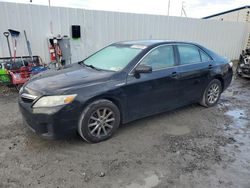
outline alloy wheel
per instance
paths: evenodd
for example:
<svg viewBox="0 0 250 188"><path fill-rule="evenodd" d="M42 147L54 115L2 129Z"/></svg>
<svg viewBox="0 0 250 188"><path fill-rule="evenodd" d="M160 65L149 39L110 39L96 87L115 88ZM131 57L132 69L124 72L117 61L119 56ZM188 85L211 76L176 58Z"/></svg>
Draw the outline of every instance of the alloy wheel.
<svg viewBox="0 0 250 188"><path fill-rule="evenodd" d="M114 112L109 108L99 108L93 112L90 117L88 123L88 127L89 131L92 136L100 138L101 137L106 136L112 131L115 120Z"/></svg>
<svg viewBox="0 0 250 188"><path fill-rule="evenodd" d="M207 97L207 101L211 104L215 103L218 99L219 97L220 92L220 88L218 84L215 83L211 85L208 90Z"/></svg>

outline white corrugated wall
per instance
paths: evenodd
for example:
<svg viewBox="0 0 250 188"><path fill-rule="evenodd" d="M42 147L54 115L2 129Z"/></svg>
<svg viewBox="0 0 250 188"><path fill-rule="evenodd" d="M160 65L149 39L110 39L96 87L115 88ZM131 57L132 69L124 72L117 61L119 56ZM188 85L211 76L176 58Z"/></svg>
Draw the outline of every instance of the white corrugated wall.
<svg viewBox="0 0 250 188"><path fill-rule="evenodd" d="M55 7L51 7L51 12L47 6L42 6L27 4L21 4L0 2L0 57L9 56L6 39L2 33L10 28L23 32L18 39L18 44L17 55L28 55L23 30L26 30L29 39L31 43L33 54L41 56L44 61L49 62L49 57L47 41L47 37L50 36L50 14L53 22L53 34L70 35L70 31L71 25L81 25L81 31L82 37L79 39L71 39L72 60L73 62L81 60L95 51L111 43L124 40L147 39L162 39L188 41L197 42L231 59L237 59L242 49L245 48L249 31L249 27L247 23L229 22L224 22L213 20L208 20L151 15L111 12Z"/></svg>

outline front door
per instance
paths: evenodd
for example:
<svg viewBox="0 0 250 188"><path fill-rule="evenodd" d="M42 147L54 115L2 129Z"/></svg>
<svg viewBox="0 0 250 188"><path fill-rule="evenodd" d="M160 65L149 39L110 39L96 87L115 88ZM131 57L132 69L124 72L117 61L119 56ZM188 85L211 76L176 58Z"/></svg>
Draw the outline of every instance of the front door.
<svg viewBox="0 0 250 188"><path fill-rule="evenodd" d="M127 78L127 83L124 89L126 94L127 100L127 104L129 112L130 119L135 119L160 112L168 109L172 109L178 99L179 92L178 87L176 73L176 63L173 46L171 45L162 45L157 47L152 50L141 60L139 64L147 65L152 67L152 73L141 73L139 77L135 77L133 73L129 74Z"/></svg>

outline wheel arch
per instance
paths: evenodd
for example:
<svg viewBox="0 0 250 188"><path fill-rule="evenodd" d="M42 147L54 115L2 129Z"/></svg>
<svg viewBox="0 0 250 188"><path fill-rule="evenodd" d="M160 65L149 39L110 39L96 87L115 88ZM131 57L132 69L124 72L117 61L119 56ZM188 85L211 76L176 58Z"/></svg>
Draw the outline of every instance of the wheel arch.
<svg viewBox="0 0 250 188"><path fill-rule="evenodd" d="M222 76L218 75L214 77L214 79L218 79L221 83L222 89L223 92L224 90L224 81Z"/></svg>
<svg viewBox="0 0 250 188"><path fill-rule="evenodd" d="M108 95L99 95L94 97L93 97L87 100L83 106L83 110L84 109L90 104L95 101L105 99L103 100L108 100L115 104L118 108L120 113L120 122L123 122L124 117L123 110L124 107L121 101L121 100L116 97Z"/></svg>

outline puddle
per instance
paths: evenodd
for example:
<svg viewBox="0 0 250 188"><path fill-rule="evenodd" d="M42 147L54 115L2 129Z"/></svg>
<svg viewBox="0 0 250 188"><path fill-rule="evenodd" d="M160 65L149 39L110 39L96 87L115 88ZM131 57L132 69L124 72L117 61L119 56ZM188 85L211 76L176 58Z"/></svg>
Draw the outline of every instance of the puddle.
<svg viewBox="0 0 250 188"><path fill-rule="evenodd" d="M235 127L239 129L244 130L244 132L249 132L249 130L247 129L250 125L250 120L247 116L245 112L245 110L239 109L233 109L235 110L230 110L225 113L225 115L230 116L232 118L233 122L233 126L235 129Z"/></svg>
<svg viewBox="0 0 250 188"><path fill-rule="evenodd" d="M182 135L190 133L190 128L187 126L179 126L173 125L175 126L170 127L170 131L169 129L168 134L175 135L175 136Z"/></svg>
<svg viewBox="0 0 250 188"><path fill-rule="evenodd" d="M143 179L133 182L127 186L125 187L128 188L151 188L157 186L160 182L159 178L156 174L151 172L147 172L145 177Z"/></svg>
<svg viewBox="0 0 250 188"><path fill-rule="evenodd" d="M235 119L239 119L240 117L244 117L245 115L245 111L240 109L236 109L234 110L230 110L227 112L225 114L230 116L234 118Z"/></svg>

